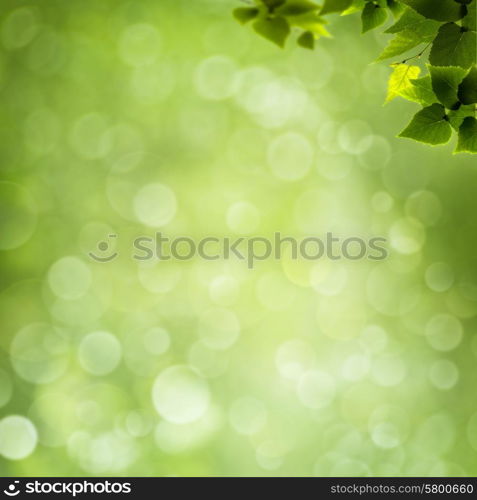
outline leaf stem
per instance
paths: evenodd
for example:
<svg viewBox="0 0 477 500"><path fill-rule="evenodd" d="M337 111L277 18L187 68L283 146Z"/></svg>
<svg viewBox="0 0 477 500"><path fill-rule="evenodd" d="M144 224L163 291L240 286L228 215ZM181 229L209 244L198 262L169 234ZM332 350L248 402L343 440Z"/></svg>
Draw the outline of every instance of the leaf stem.
<svg viewBox="0 0 477 500"><path fill-rule="evenodd" d="M429 42L424 48L421 52L415 55L405 59L400 63L396 63L399 64L404 64L409 61L418 58L420 58L424 53L432 44L432 42Z"/></svg>

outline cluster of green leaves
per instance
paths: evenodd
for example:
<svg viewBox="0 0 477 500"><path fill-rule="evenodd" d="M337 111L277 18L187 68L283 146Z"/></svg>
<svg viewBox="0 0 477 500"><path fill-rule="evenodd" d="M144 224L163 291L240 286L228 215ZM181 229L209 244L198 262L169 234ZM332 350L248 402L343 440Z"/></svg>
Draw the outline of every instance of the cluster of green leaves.
<svg viewBox="0 0 477 500"><path fill-rule="evenodd" d="M297 43L304 48L313 49L318 38L330 35L325 27L327 14L335 13L345 15L361 12L362 34L372 30L393 19L384 33L394 35L378 58L378 61L402 57L400 61L391 63L393 70L389 80L387 102L399 96L419 104L423 107L399 135L432 145L445 144L451 139L453 129L458 135L457 152L477 153L477 121L476 116L477 94L477 64L476 10L477 0L324 0L322 5L310 0L254 0L253 4L235 9L234 16L243 24L251 22L255 32L283 48L293 29L298 32ZM423 68L416 63L427 52L429 61ZM419 53L406 57L407 53L414 49ZM422 69L427 69L427 74L421 75Z"/></svg>
<svg viewBox="0 0 477 500"><path fill-rule="evenodd" d="M254 6L237 8L233 13L236 19L243 24L253 21L253 28L256 32L279 46L283 47L293 28L300 32L296 43L305 48L313 49L318 38L330 35L325 27L326 21L319 12L321 6L309 0L257 0Z"/></svg>

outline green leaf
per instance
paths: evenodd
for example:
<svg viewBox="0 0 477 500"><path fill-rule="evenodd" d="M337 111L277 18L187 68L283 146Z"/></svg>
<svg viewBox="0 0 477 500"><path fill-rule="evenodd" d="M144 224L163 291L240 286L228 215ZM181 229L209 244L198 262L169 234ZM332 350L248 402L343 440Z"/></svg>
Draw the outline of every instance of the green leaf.
<svg viewBox="0 0 477 500"><path fill-rule="evenodd" d="M459 66L468 69L476 62L476 48L477 40L475 31L463 31L467 29L452 23L446 23L440 29L432 47L429 59L432 66Z"/></svg>
<svg viewBox="0 0 477 500"><path fill-rule="evenodd" d="M352 4L354 0L325 0L324 4L320 13L322 15L335 12L339 12L340 13L348 9Z"/></svg>
<svg viewBox="0 0 477 500"><path fill-rule="evenodd" d="M260 2L264 4L266 6L270 13L273 13L275 10L277 8L284 4L287 0L260 0Z"/></svg>
<svg viewBox="0 0 477 500"><path fill-rule="evenodd" d="M432 87L436 96L438 97L439 101L449 109L452 109L460 103L457 94L459 85L462 81L466 74L466 70L459 67L451 66L441 67L433 66L429 66L429 69L432 81Z"/></svg>
<svg viewBox="0 0 477 500"><path fill-rule="evenodd" d="M418 79L414 79L410 81L411 85L403 89L399 92L399 96L404 98L410 101L415 102L419 104L424 107L430 106L432 104L438 101L436 96L432 88L431 78L430 75L426 75L426 76Z"/></svg>
<svg viewBox="0 0 477 500"><path fill-rule="evenodd" d="M313 34L309 31L305 31L298 37L297 42L301 47L313 50L315 45L315 39Z"/></svg>
<svg viewBox="0 0 477 500"><path fill-rule="evenodd" d="M477 1L474 0L471 5L467 6L468 12L468 13L466 17L462 20L462 25L470 30L476 31L477 29Z"/></svg>
<svg viewBox="0 0 477 500"><path fill-rule="evenodd" d="M330 36L324 25L326 21L314 12L310 12L299 16L296 16L290 19L290 23L294 26L303 29L303 30L312 32L316 39L322 36Z"/></svg>
<svg viewBox="0 0 477 500"><path fill-rule="evenodd" d="M257 20L253 25L255 31L262 36L280 47L284 47L285 42L290 33L290 27L287 21L282 17L276 17L274 18L265 18Z"/></svg>
<svg viewBox="0 0 477 500"><path fill-rule="evenodd" d="M456 21L464 17L467 11L465 6L459 4L453 0L399 0L403 3L412 8L420 14L427 18L443 22Z"/></svg>
<svg viewBox="0 0 477 500"><path fill-rule="evenodd" d="M470 104L477 103L477 67L474 65L468 74L459 86L458 91L458 97L460 101L464 104Z"/></svg>
<svg viewBox="0 0 477 500"><path fill-rule="evenodd" d="M421 69L417 66L413 66L405 64L398 64L393 66L394 70L389 79L388 86L388 92L386 100L386 103L389 102L400 95L404 91L412 86L411 80L415 79L419 76Z"/></svg>
<svg viewBox="0 0 477 500"><path fill-rule="evenodd" d="M253 8L241 7L233 10L233 15L241 24L245 24L253 19L257 16L259 12L259 8Z"/></svg>
<svg viewBox="0 0 477 500"><path fill-rule="evenodd" d="M383 8L378 5L371 2L368 2L362 12L362 33L365 33L383 24L387 20L388 16L386 9Z"/></svg>
<svg viewBox="0 0 477 500"><path fill-rule="evenodd" d="M448 114L449 122L454 129L458 132L461 125L465 118L470 116L474 116L475 112L475 109L473 105L468 105L466 106L460 106L458 109L449 111Z"/></svg>
<svg viewBox="0 0 477 500"><path fill-rule="evenodd" d="M413 48L421 44L423 40L419 37L414 36L410 33L404 32L396 35L388 44L377 59L377 61L381 61L390 58L392 58L407 52Z"/></svg>
<svg viewBox="0 0 477 500"><path fill-rule="evenodd" d="M444 144L448 142L452 134L452 130L445 112L445 108L440 104L434 104L423 109L416 114L410 123L398 136L408 138L432 145Z"/></svg>
<svg viewBox="0 0 477 500"><path fill-rule="evenodd" d="M351 5L347 9L342 12L341 13L342 16L349 15L359 11L362 11L366 3L366 0L353 0Z"/></svg>
<svg viewBox="0 0 477 500"><path fill-rule="evenodd" d="M402 16L398 20L398 21L385 31L385 33L394 34L405 31L406 32L410 32L416 36L426 38L431 37L435 37L439 28L440 23L434 20L426 18L410 8L406 8Z"/></svg>
<svg viewBox="0 0 477 500"><path fill-rule="evenodd" d="M458 140L458 144L455 152L458 153L460 152L477 153L477 120L473 117L466 117L459 129Z"/></svg>
<svg viewBox="0 0 477 500"><path fill-rule="evenodd" d="M298 16L310 12L316 11L319 7L318 5L307 0L288 0L288 2L276 9L276 13L281 16Z"/></svg>
<svg viewBox="0 0 477 500"><path fill-rule="evenodd" d="M396 18L398 16L403 13L404 7L400 2L399 2L395 0L387 0L387 3L388 7Z"/></svg>
<svg viewBox="0 0 477 500"><path fill-rule="evenodd" d="M397 35L390 41L377 60L379 61L402 54L415 47L423 43L431 42L435 37L440 25L437 21L425 18L412 9L406 8L405 12L397 22L384 32Z"/></svg>

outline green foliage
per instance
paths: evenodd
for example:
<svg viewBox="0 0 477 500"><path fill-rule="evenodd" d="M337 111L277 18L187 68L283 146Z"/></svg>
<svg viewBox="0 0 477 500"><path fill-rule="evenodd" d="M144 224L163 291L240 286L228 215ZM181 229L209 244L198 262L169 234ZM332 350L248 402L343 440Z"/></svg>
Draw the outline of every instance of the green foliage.
<svg viewBox="0 0 477 500"><path fill-rule="evenodd" d="M402 3L410 7L426 18L443 22L448 21L456 21L464 17L467 12L467 8L453 0L401 0Z"/></svg>
<svg viewBox="0 0 477 500"><path fill-rule="evenodd" d="M458 144L455 152L460 152L477 153L477 121L475 117L466 117L459 129L458 140Z"/></svg>
<svg viewBox="0 0 477 500"><path fill-rule="evenodd" d="M466 105L471 104L477 103L477 67L473 66L467 76L463 79L459 86L458 91L458 97L461 102Z"/></svg>
<svg viewBox="0 0 477 500"><path fill-rule="evenodd" d="M296 0L290 1L291 0L279 7L276 11L278 15L285 16L297 16L311 12L316 11L319 7L315 4L306 0Z"/></svg>
<svg viewBox="0 0 477 500"><path fill-rule="evenodd" d="M285 18L277 16L272 18L259 18L253 25L254 30L259 34L280 46L283 47L290 32L290 27Z"/></svg>
<svg viewBox="0 0 477 500"><path fill-rule="evenodd" d="M409 125L401 132L400 137L404 137L432 145L444 144L449 141L452 132L448 117L445 112L445 107L436 103L424 108L415 115Z"/></svg>
<svg viewBox="0 0 477 500"><path fill-rule="evenodd" d="M404 6L399 1L395 0L387 0L387 4L393 15L397 17L397 16L401 15L404 9Z"/></svg>
<svg viewBox="0 0 477 500"><path fill-rule="evenodd" d="M340 13L346 10L353 4L353 0L325 0L323 7L320 13L322 15L331 13L336 12Z"/></svg>
<svg viewBox="0 0 477 500"><path fill-rule="evenodd" d="M459 105L458 92L458 88L466 74L466 71L459 67L449 66L446 67L430 66L430 71L432 82L432 88L439 101L449 109L452 109Z"/></svg>
<svg viewBox="0 0 477 500"><path fill-rule="evenodd" d="M233 12L234 17L242 24L244 24L250 21L256 17L259 13L259 9L257 8L236 8Z"/></svg>
<svg viewBox="0 0 477 500"><path fill-rule="evenodd" d="M440 27L438 34L433 43L429 59L432 65L439 66L460 66L464 68L470 68L476 61L476 46L477 40L475 31L468 31L464 28L454 23L447 23Z"/></svg>
<svg viewBox="0 0 477 500"><path fill-rule="evenodd" d="M475 107L472 105L461 105L456 109L448 111L449 122L456 132L458 132L461 125L465 118L469 117L473 117L475 113Z"/></svg>
<svg viewBox="0 0 477 500"><path fill-rule="evenodd" d="M398 56L405 53L413 48L422 44L431 42L437 34L440 24L432 19L428 19L409 8L405 8L404 12L398 21L385 31L385 33L396 35L390 41L379 57L378 61Z"/></svg>
<svg viewBox="0 0 477 500"><path fill-rule="evenodd" d="M342 17L343 16L353 14L357 12L361 12L365 6L367 0L353 0L352 4L345 10L341 12Z"/></svg>
<svg viewBox="0 0 477 500"><path fill-rule="evenodd" d="M313 50L315 45L315 40L312 32L308 31L305 31L305 32L301 34L297 40L297 43L304 48L310 49Z"/></svg>
<svg viewBox="0 0 477 500"><path fill-rule="evenodd" d="M389 79L386 103L398 97L420 104L422 108L399 136L434 145L448 143L454 129L458 134L457 152L467 152L476 153L477 127L475 119L477 99L477 35L476 30L477 0L324 0L323 6L316 0L255 0L255 5L235 9L234 16L243 25L253 20L252 26L257 33L282 48L292 33L297 32L296 43L301 47L311 50L315 48L316 40L323 36L329 36L324 16L330 14L348 15L361 12L362 33L366 33L386 23L391 13L395 22L389 23L384 33L393 36L376 60L399 59L391 64L393 70ZM427 53L429 64L422 64L421 60ZM421 72L426 69L429 73L421 76Z"/></svg>
<svg viewBox="0 0 477 500"><path fill-rule="evenodd" d="M410 50L422 44L422 40L418 37L411 33L408 34L404 33L399 33L390 41L378 58L377 61L385 60L390 58L394 58L409 51Z"/></svg>
<svg viewBox="0 0 477 500"><path fill-rule="evenodd" d="M388 85L388 92L386 102L388 102L401 95L412 87L412 80L416 80L422 70L417 66L412 66L402 63L400 64L394 65L394 70L390 77Z"/></svg>
<svg viewBox="0 0 477 500"><path fill-rule="evenodd" d="M470 30L476 31L477 29L477 2L473 1L470 5L467 6L468 10L468 14L467 15L462 21L462 25Z"/></svg>
<svg viewBox="0 0 477 500"><path fill-rule="evenodd" d="M429 106L437 101L437 98L433 91L431 79L430 75L425 75L427 76L417 79L413 79L409 81L409 86L399 91L399 96L411 101L419 104L424 107Z"/></svg>
<svg viewBox="0 0 477 500"><path fill-rule="evenodd" d="M440 25L438 22L427 18L421 15L414 10L406 7L400 18L389 28L384 32L391 34L403 33L408 34L414 34L417 36L425 37L430 36L435 36Z"/></svg>
<svg viewBox="0 0 477 500"><path fill-rule="evenodd" d="M387 20L388 16L386 9L377 3L371 2L367 2L362 12L362 33L365 33L383 24Z"/></svg>
<svg viewBox="0 0 477 500"><path fill-rule="evenodd" d="M284 47L286 40L292 32L292 28L300 32L297 41L300 46L309 49L313 49L315 40L323 36L330 36L325 27L326 22L318 13L320 6L309 0L257 0L255 7L241 7L234 10L233 15L242 25L254 20L252 26L256 33L280 47Z"/></svg>

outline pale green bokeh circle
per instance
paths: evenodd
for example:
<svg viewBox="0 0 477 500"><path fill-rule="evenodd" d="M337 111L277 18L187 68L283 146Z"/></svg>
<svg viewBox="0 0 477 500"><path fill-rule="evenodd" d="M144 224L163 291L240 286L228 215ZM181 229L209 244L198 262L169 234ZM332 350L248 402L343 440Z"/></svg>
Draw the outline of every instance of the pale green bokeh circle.
<svg viewBox="0 0 477 500"><path fill-rule="evenodd" d="M198 330L199 336L203 343L210 348L220 350L227 349L233 345L237 340L240 334L240 324L235 312L222 308L212 308L205 311L200 318Z"/></svg>
<svg viewBox="0 0 477 500"><path fill-rule="evenodd" d="M70 143L75 152L80 156L86 159L91 160L101 158L107 155L111 148L111 136L107 133L108 119L99 113L93 112L81 116L75 123L70 134Z"/></svg>
<svg viewBox="0 0 477 500"><path fill-rule="evenodd" d="M416 454L427 455L432 457L441 456L448 452L455 443L457 431L456 426L451 414L443 412L439 412L429 417L420 424L415 433ZM439 439L435 439L438 435Z"/></svg>
<svg viewBox="0 0 477 500"><path fill-rule="evenodd" d="M432 264L426 269L425 276L425 280L428 287L432 290L436 292L445 292L451 287L454 282L454 273L452 269L449 265L444 262L437 262Z"/></svg>
<svg viewBox="0 0 477 500"><path fill-rule="evenodd" d="M98 331L89 334L83 338L79 346L78 355L81 366L88 372L94 375L106 375L113 371L118 365L121 359L122 353L121 345L115 336L108 332L102 331Z"/></svg>
<svg viewBox="0 0 477 500"><path fill-rule="evenodd" d="M136 67L132 76L130 85L135 98L140 101L150 104L156 104L167 99L174 89L176 83L175 68L172 64L168 64L163 61L159 61L149 65L145 66ZM141 136L138 136L138 143L141 139ZM130 140L133 138L130 135ZM138 146L136 149L140 149Z"/></svg>
<svg viewBox="0 0 477 500"><path fill-rule="evenodd" d="M296 292L294 285L287 280L283 273L279 272L271 272L262 275L257 281L256 290L256 295L258 300L263 307L269 310L276 311L284 310L290 307L295 298Z"/></svg>
<svg viewBox="0 0 477 500"><path fill-rule="evenodd" d="M213 56L206 59L200 63L195 72L194 78L194 82L197 93L203 98L211 100L221 100L226 99L232 96L237 88L238 69L236 64L231 58L223 56Z"/></svg>
<svg viewBox="0 0 477 500"><path fill-rule="evenodd" d="M311 371L306 373L299 379L297 390L298 397L301 403L308 408L317 409L323 408L332 403L336 393L336 384L333 378L328 373L316 370Z"/></svg>
<svg viewBox="0 0 477 500"><path fill-rule="evenodd" d="M389 449L396 448L403 445L408 437L411 428L408 414L405 409L395 405L385 404L376 408L369 417L368 424L368 428L371 438L376 446L383 449Z"/></svg>
<svg viewBox="0 0 477 500"><path fill-rule="evenodd" d="M256 451L256 460L259 466L264 469L270 471L276 470L281 467L284 461L285 450L283 445L281 443L274 440L266 440L261 443L258 447Z"/></svg>
<svg viewBox="0 0 477 500"><path fill-rule="evenodd" d="M392 154L392 150L388 140L381 136L373 135L367 137L365 140L368 147L364 149L359 153L358 160L361 166L371 170L380 170L385 168L391 159Z"/></svg>
<svg viewBox="0 0 477 500"><path fill-rule="evenodd" d="M144 333L143 342L146 349L151 353L155 355L160 355L165 353L169 348L171 342L169 333L164 328L158 327L154 327L149 329Z"/></svg>
<svg viewBox="0 0 477 500"><path fill-rule="evenodd" d="M141 437L145 436L150 433L152 429L153 419L151 414L145 410L134 410L129 412L125 418L125 426L129 434L134 437Z"/></svg>
<svg viewBox="0 0 477 500"><path fill-rule="evenodd" d="M209 294L212 300L219 305L228 306L234 303L237 299L239 295L239 283L234 277L225 275L219 275L212 280L209 286Z"/></svg>
<svg viewBox="0 0 477 500"><path fill-rule="evenodd" d="M38 440L42 445L50 447L57 447L65 445L69 436L74 430L78 422L76 416L76 402L73 394L65 392L49 392L49 386L46 386L44 390L40 392L29 409L28 416L35 424L38 434ZM61 407L61 413L57 410Z"/></svg>
<svg viewBox="0 0 477 500"><path fill-rule="evenodd" d="M15 336L10 347L10 357L12 365L19 376L31 383L38 384L45 384L50 383L60 378L66 371L69 364L69 354L68 343L60 331L50 324L44 323L33 323L21 329Z"/></svg>
<svg viewBox="0 0 477 500"><path fill-rule="evenodd" d="M246 201L241 201L235 203L228 208L226 216L227 224L230 229L236 233L241 234L246 234L253 233L258 227L260 220L260 213L254 205Z"/></svg>
<svg viewBox="0 0 477 500"><path fill-rule="evenodd" d="M90 269L80 258L69 256L57 260L50 268L48 272L48 282L53 292L60 298L68 300L74 300L79 298L86 294L92 283L92 274Z"/></svg>
<svg viewBox="0 0 477 500"><path fill-rule="evenodd" d="M376 212L383 213L388 212L393 207L394 201L392 197L390 196L388 192L384 191L377 191L371 199L371 203L373 208Z"/></svg>
<svg viewBox="0 0 477 500"><path fill-rule="evenodd" d="M379 356L374 359L371 370L374 381L379 385L385 387L390 387L399 385L405 378L407 370L404 360L400 356L392 354L388 354Z"/></svg>
<svg viewBox="0 0 477 500"><path fill-rule="evenodd" d="M20 460L25 458L32 454L36 446L38 438L36 429L30 420L22 416L16 415L11 415L0 420L0 454L10 460Z"/></svg>
<svg viewBox="0 0 477 500"><path fill-rule="evenodd" d="M389 240L392 247L394 249L398 252L406 255L418 252L422 247L426 239L426 234L424 228L417 220L410 218L403 218L396 221L391 227L389 231Z"/></svg>
<svg viewBox="0 0 477 500"><path fill-rule="evenodd" d="M371 432L371 437L373 441L378 447L386 449L394 448L400 444L398 432L394 425L390 423L383 422L378 424Z"/></svg>
<svg viewBox="0 0 477 500"><path fill-rule="evenodd" d="M351 120L341 126L338 135L338 139L341 149L350 154L363 154L370 148L373 143L372 131L368 123L358 120Z"/></svg>
<svg viewBox="0 0 477 500"><path fill-rule="evenodd" d="M35 11L29 7L22 7L15 10L8 15L2 25L2 39L4 46L8 49L18 49L25 46L32 41L39 29L39 23Z"/></svg>
<svg viewBox="0 0 477 500"><path fill-rule="evenodd" d="M309 370L311 369L316 361L316 356L311 345L303 340L296 339L286 341L280 345L276 352L275 359L276 367L279 373L283 378L297 381Z"/></svg>
<svg viewBox="0 0 477 500"><path fill-rule="evenodd" d="M310 142L305 136L295 132L288 132L276 137L269 146L268 153L268 163L273 174L280 179L287 181L295 181L304 177L310 170L314 155L313 147Z"/></svg>
<svg viewBox="0 0 477 500"><path fill-rule="evenodd" d="M236 432L242 435L252 435L261 431L267 423L267 412L263 402L255 398L248 396L237 399L233 403L229 411L229 420L230 424Z"/></svg>
<svg viewBox="0 0 477 500"><path fill-rule="evenodd" d="M160 227L166 224L172 220L177 210L177 202L174 192L168 187L158 183L146 185L139 189L134 199L134 212L139 221L144 224L151 227Z"/></svg>
<svg viewBox="0 0 477 500"><path fill-rule="evenodd" d="M339 294L346 286L348 279L348 271L343 265L325 260L313 265L310 271L310 285L319 293L326 296L334 296Z"/></svg>
<svg viewBox="0 0 477 500"><path fill-rule="evenodd" d="M189 349L187 358L190 365L192 367L202 376L208 378L215 378L224 374L228 368L229 362L229 356L227 355L227 351L212 349L206 345L201 341L196 341Z"/></svg>
<svg viewBox="0 0 477 500"><path fill-rule="evenodd" d="M423 225L430 226L434 226L439 221L443 211L441 202L437 196L437 195L432 192L423 190L415 192L407 198L405 208L407 215L420 221Z"/></svg>
<svg viewBox="0 0 477 500"><path fill-rule="evenodd" d="M135 67L153 64L157 59L160 51L161 41L161 37L159 32L156 27L151 24L145 23L139 23L128 26L121 34L118 44L118 49L120 57L126 64Z"/></svg>
<svg viewBox="0 0 477 500"><path fill-rule="evenodd" d="M429 344L435 349L439 351L449 351L454 349L458 346L462 339L463 333L463 328L461 322L454 316L442 313L434 316L427 322L425 333Z"/></svg>
<svg viewBox="0 0 477 500"><path fill-rule="evenodd" d="M171 423L180 424L187 424L198 420L205 414L209 407L211 398L208 384L195 372L187 366L178 365L166 369L156 378L152 390L152 400L156 410L164 419Z"/></svg>
<svg viewBox="0 0 477 500"><path fill-rule="evenodd" d="M455 386L458 381L459 377L459 371L456 365L452 362L448 360L436 360L431 366L429 372L429 378L432 384L437 388L442 390L446 390L450 389Z"/></svg>
<svg viewBox="0 0 477 500"><path fill-rule="evenodd" d="M221 423L222 417L217 408L211 407L201 418L193 422L185 424L180 424L169 422L164 420L160 421L155 430L154 435L156 445L165 453L173 455L182 453L186 453L206 445Z"/></svg>
<svg viewBox="0 0 477 500"><path fill-rule="evenodd" d="M357 353L352 355L345 359L343 363L341 371L341 375L345 380L354 381L360 380L364 378L368 373L370 368L370 360L368 356L361 354Z"/></svg>

